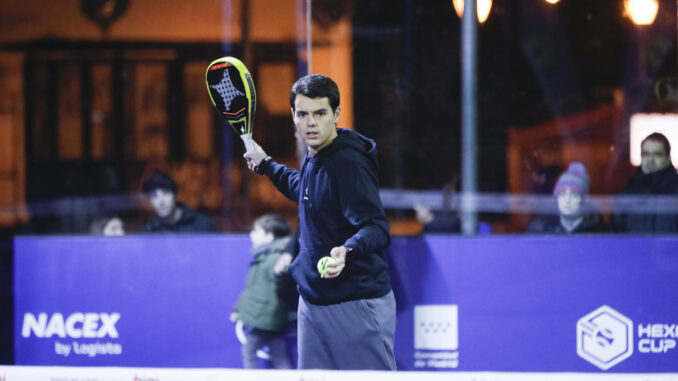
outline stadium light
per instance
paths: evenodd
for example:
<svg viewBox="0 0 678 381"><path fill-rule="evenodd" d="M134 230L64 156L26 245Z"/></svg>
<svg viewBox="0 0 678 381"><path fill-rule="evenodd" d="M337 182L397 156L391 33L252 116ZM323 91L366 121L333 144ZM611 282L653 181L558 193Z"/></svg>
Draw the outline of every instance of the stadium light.
<svg viewBox="0 0 678 381"><path fill-rule="evenodd" d="M636 25L649 25L653 23L657 14L659 5L657 0L624 0L624 5L626 13Z"/></svg>
<svg viewBox="0 0 678 381"><path fill-rule="evenodd" d="M484 23L488 19L489 15L492 5L492 0L477 0L477 15L479 23ZM460 19L463 15L464 7L464 0L452 0L453 6L457 14Z"/></svg>
<svg viewBox="0 0 678 381"><path fill-rule="evenodd" d="M548 3L551 4L555 4L559 2L561 0L544 0Z"/></svg>

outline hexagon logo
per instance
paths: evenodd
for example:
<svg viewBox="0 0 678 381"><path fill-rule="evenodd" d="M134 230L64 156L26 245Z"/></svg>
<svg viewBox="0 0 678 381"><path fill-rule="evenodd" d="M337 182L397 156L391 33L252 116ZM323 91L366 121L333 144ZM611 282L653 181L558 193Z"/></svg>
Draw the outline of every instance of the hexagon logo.
<svg viewBox="0 0 678 381"><path fill-rule="evenodd" d="M582 358L603 370L608 369L631 356L633 352L633 324L631 320L608 306L604 305L583 317L577 323L577 354Z"/></svg>

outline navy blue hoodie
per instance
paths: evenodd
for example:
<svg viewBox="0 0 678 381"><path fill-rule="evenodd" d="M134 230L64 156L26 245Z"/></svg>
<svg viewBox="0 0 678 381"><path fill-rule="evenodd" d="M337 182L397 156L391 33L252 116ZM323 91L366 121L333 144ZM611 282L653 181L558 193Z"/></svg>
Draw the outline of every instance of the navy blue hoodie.
<svg viewBox="0 0 678 381"><path fill-rule="evenodd" d="M300 295L310 303L324 305L353 300L385 296L391 289L384 251L390 243L388 222L380 200L377 173L376 142L352 130L337 128L338 137L314 156L307 153L299 171L287 167L272 160L264 163L261 169L271 180L281 193L299 205L300 253L290 266L290 272L297 283ZM316 266L319 259L330 254L331 249L342 245L354 249L346 255L346 266L337 278L321 279Z"/></svg>

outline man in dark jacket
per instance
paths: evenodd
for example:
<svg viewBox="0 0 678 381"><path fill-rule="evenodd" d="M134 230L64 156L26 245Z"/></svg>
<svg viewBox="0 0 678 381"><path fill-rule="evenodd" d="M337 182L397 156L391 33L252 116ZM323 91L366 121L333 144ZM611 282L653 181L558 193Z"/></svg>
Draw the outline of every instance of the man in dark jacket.
<svg viewBox="0 0 678 381"><path fill-rule="evenodd" d="M290 96L291 109L297 132L304 141L308 149L300 170L291 169L274 161L256 143L254 150L244 155L250 168L256 172L268 176L281 193L299 205L300 252L288 269L297 283L300 296L298 313L299 369L369 369L396 370L393 346L395 323L395 303L388 273L384 251L390 242L389 227L379 196L375 142L354 131L336 127L340 112L338 87L330 78L320 75L307 75L294 84ZM325 273L321 275L317 269L317 262L326 255L332 258Z"/></svg>
<svg viewBox="0 0 678 381"><path fill-rule="evenodd" d="M641 144L641 166L631 178L615 200L611 220L615 231L627 233L678 233L678 175L671 162L670 152L671 148L668 140L663 134L653 133L644 139Z"/></svg>
<svg viewBox="0 0 678 381"><path fill-rule="evenodd" d="M143 184L143 190L149 199L155 213L147 223L144 230L153 233L186 233L217 232L217 226L211 219L176 201L176 196L178 188L174 180L168 175L159 171L155 171Z"/></svg>

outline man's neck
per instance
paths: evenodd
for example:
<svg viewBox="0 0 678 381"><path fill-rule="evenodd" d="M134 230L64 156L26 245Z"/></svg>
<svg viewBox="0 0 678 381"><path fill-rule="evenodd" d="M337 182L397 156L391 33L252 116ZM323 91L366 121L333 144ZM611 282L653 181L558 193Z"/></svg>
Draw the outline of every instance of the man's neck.
<svg viewBox="0 0 678 381"><path fill-rule="evenodd" d="M579 215L580 216L566 216L560 215L560 222L562 227L567 231L571 233L575 229L581 224L583 220L583 216Z"/></svg>
<svg viewBox="0 0 678 381"><path fill-rule="evenodd" d="M328 141L327 144L321 146L316 149L309 146L307 146L309 152L312 157L314 157L319 152L323 149L330 145L335 141L338 136L338 134L337 134ZM335 129L336 131L336 127L335 125Z"/></svg>
<svg viewBox="0 0 678 381"><path fill-rule="evenodd" d="M312 148L313 147L308 146L308 150L311 156L313 157L317 155L318 153L319 152L330 145L336 138L336 137L333 139L327 144L323 146L316 149Z"/></svg>
<svg viewBox="0 0 678 381"><path fill-rule="evenodd" d="M173 210L168 216L164 217L160 217L161 222L166 225L175 225L180 219L182 215L182 209L177 206L175 206Z"/></svg>
<svg viewBox="0 0 678 381"><path fill-rule="evenodd" d="M666 170L666 169L670 167L671 166L666 166L666 167L659 169L654 170L646 173L646 172L643 171L641 167L641 173L642 171L643 175L651 175L659 173Z"/></svg>

